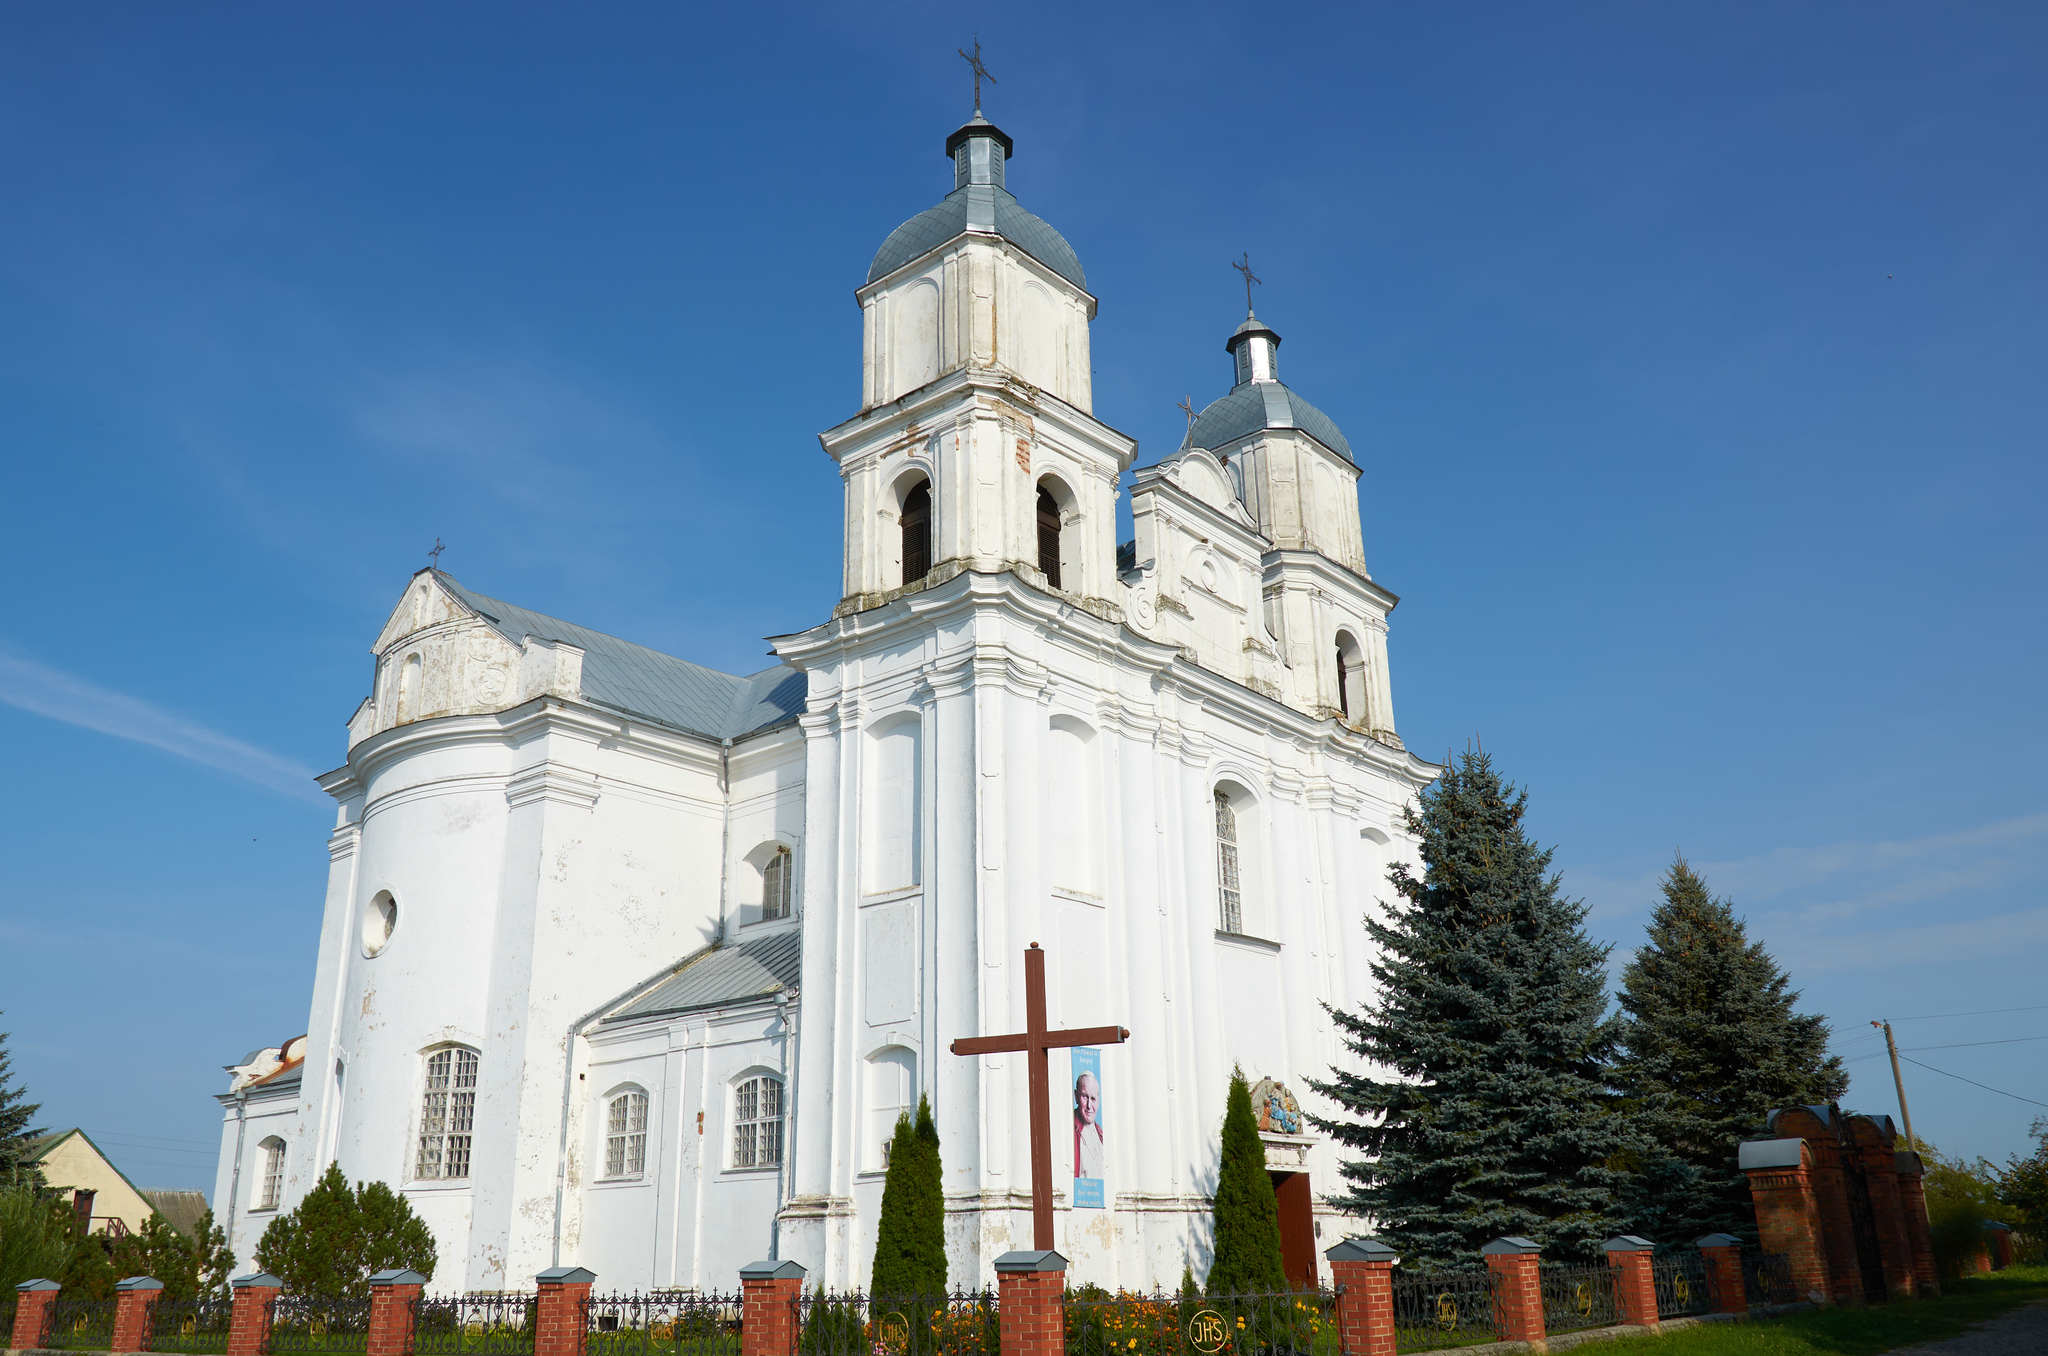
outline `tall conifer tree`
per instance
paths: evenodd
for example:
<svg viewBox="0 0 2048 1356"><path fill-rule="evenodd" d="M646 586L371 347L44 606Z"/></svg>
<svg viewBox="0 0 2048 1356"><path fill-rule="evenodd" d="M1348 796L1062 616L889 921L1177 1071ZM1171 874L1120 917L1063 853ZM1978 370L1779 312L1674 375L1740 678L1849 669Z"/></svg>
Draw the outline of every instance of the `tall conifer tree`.
<svg viewBox="0 0 2048 1356"><path fill-rule="evenodd" d="M1840 1059L1827 1053L1829 1030L1824 1017L1794 1012L1799 993L1760 942L1751 942L1727 900L1717 899L1682 856L1675 857L1662 882L1663 899L1652 914L1647 939L1623 972L1619 1002L1625 1017L1614 1079L1643 1135L1631 1226L1652 1239L1684 1241L1712 1231L1754 1237L1755 1218L1746 1181L1736 1165L1736 1144L1762 1130L1769 1112L1783 1106L1825 1104L1841 1097L1849 1081Z"/></svg>
<svg viewBox="0 0 2048 1356"><path fill-rule="evenodd" d="M1232 1070L1221 1134L1219 1175L1214 1202L1214 1256L1207 1278L1207 1292L1213 1295L1270 1293L1287 1289L1279 1228L1276 1195L1267 1171L1263 1143L1259 1137L1248 1084L1240 1069Z"/></svg>
<svg viewBox="0 0 2048 1356"><path fill-rule="evenodd" d="M10 1055L6 1046L8 1034L0 1031L0 1185L40 1186L42 1182L40 1171L28 1161L31 1143L41 1132L31 1125L41 1105L27 1102L26 1093L12 1072Z"/></svg>
<svg viewBox="0 0 2048 1356"><path fill-rule="evenodd" d="M900 1116L891 1140L870 1283L870 1295L890 1299L936 1297L944 1293L946 1274L941 1160L938 1135L927 1099L921 1097L915 1121L908 1113Z"/></svg>
<svg viewBox="0 0 2048 1356"><path fill-rule="evenodd" d="M1378 992L1355 1011L1329 1009L1357 1063L1311 1085L1342 1107L1343 1117L1311 1119L1347 1147L1371 1156L1343 1162L1349 1191L1338 1203L1374 1217L1377 1232L1415 1262L1470 1264L1474 1250L1500 1235L1530 1236L1550 1251L1586 1256L1613 1231L1618 1156L1629 1141L1604 1072L1619 1025L1606 1011L1605 949L1585 936L1583 904L1561 897L1549 853L1531 842L1523 827L1527 795L1503 783L1484 752L1468 751L1422 796L1407 825L1420 839L1421 877L1400 865L1389 875L1397 897L1365 924L1380 953L1371 968Z"/></svg>

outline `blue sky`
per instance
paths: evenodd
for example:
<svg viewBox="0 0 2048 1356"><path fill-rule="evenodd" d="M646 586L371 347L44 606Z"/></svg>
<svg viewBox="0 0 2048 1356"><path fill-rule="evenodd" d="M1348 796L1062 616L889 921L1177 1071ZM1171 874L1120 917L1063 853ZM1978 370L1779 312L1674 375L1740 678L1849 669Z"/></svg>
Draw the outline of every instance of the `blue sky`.
<svg viewBox="0 0 2048 1356"><path fill-rule="evenodd" d="M1664 863L1682 847L1835 1022L1858 1108L1895 1108L1871 1018L1891 1014L1913 1059L2047 1103L2048 1010L1936 1017L2048 1003L2041 553L2047 319L2040 6L1616 6L1016 7L981 18L990 114L1017 139L1011 187L1074 242L1096 293L1096 412L1157 458L1180 439L1179 399L1220 395L1243 296L1227 262L1249 249L1289 382L1339 420L1359 456L1369 565L1403 599L1391 635L1399 728L1427 756L1478 738L1532 794L1532 822L1603 939L1634 946ZM947 6L524 6L75 6L14 14L0 59L1 559L13 588L0 631L0 1025L50 1125L82 1124L144 1185L210 1185L220 1064L304 1029L331 813L309 777L340 762L378 625L438 535L448 570L475 588L729 669L765 664L763 638L819 621L837 597L840 492L814 434L855 412L859 354L854 289L884 234L951 186L940 143L966 113L969 19ZM2001 1157L2022 1148L2036 1107L1909 1064L1916 1128L1946 1149Z"/></svg>

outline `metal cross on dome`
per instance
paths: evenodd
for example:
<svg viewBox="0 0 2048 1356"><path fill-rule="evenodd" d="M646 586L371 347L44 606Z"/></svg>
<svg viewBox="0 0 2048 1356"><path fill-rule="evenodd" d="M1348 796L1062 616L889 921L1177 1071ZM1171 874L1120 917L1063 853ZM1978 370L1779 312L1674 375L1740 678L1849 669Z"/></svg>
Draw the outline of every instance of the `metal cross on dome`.
<svg viewBox="0 0 2048 1356"><path fill-rule="evenodd" d="M1247 315L1253 314L1251 286L1263 283L1250 268L1248 252L1244 252L1240 261L1232 263L1232 267L1244 276L1247 298Z"/></svg>
<svg viewBox="0 0 2048 1356"><path fill-rule="evenodd" d="M1051 1153L1051 1115L1048 1061L1049 1049L1117 1043L1127 1040L1130 1033L1126 1028L1111 1026L1048 1031L1045 983L1045 954L1034 941L1024 953L1026 1028L1022 1033L957 1039L949 1047L956 1056L1016 1052L1025 1052L1029 1079L1030 1145L1034 1249L1047 1252L1054 1248Z"/></svg>
<svg viewBox="0 0 2048 1356"><path fill-rule="evenodd" d="M994 76L988 72L982 61L980 45L976 34L973 51L971 55L964 49L956 49L959 55L969 64L974 76L974 110L977 115L981 112L981 81L985 78L992 84L997 82Z"/></svg>

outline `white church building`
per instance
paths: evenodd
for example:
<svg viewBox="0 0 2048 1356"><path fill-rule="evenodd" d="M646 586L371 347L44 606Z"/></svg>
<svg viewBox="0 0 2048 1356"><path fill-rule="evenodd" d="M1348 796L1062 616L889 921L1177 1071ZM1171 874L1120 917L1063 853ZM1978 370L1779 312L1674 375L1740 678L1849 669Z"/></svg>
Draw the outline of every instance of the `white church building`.
<svg viewBox="0 0 2048 1356"><path fill-rule="evenodd" d="M1057 1245L1077 1282L1143 1289L1205 1273L1221 1117L1233 1065L1255 1082L1292 1275L1306 1279L1347 1223L1324 1198L1339 1192L1338 1153L1300 1114L1308 1079L1346 1058L1320 1003L1355 1004L1370 988L1364 917L1396 860L1414 860L1401 810L1436 773L1395 736L1386 635L1395 598L1366 573L1354 454L1334 422L1279 380L1277 333L1249 315L1226 340L1233 384L1194 418L1182 447L1132 476L1134 542L1118 544L1119 486L1138 448L1092 411L1089 326L1097 305L1073 248L1006 188L1012 140L978 113L946 140L952 191L888 235L858 290L863 358L859 409L820 438L845 490L843 599L815 628L772 638L773 668L732 676L485 595L433 568L412 577L376 640L374 686L349 721L346 762L320 780L338 806L307 1032L231 1065L213 1206L245 1264L266 1224L301 1198L328 1165L399 1189L438 1238L434 1290L519 1288L554 1263L590 1267L603 1287L729 1290L748 1261L793 1258L830 1289L866 1285L892 1125L925 1094L941 1131L952 1284L987 1283L997 1255L1032 1243L1024 1057L951 1055L953 1039L1023 1028L1023 950L1043 944L1053 1026L1125 1025L1129 1043L1053 1058ZM1083 1059L1099 1069L1085 1178L1072 1088Z"/></svg>

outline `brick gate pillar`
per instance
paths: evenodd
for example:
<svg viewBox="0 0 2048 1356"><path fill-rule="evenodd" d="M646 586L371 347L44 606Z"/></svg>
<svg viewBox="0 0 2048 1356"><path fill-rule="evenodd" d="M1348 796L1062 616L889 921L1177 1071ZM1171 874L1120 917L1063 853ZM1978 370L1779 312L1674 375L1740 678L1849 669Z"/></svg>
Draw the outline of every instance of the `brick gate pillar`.
<svg viewBox="0 0 2048 1356"><path fill-rule="evenodd" d="M268 1273L254 1273L232 1279L233 1299L227 1356L261 1356L267 1347L275 1303L282 1288L282 1280Z"/></svg>
<svg viewBox="0 0 2048 1356"><path fill-rule="evenodd" d="M416 1318L415 1304L427 1279L420 1273L409 1269L388 1269L370 1275L371 1301L365 1356L410 1356Z"/></svg>
<svg viewBox="0 0 2048 1356"><path fill-rule="evenodd" d="M1711 1290L1716 1313L1746 1314L1748 1306L1740 1255L1741 1243L1735 1236L1724 1233L1715 1233L1699 1237L1695 1245L1701 1252L1706 1276Z"/></svg>
<svg viewBox="0 0 2048 1356"><path fill-rule="evenodd" d="M557 1266L543 1271L536 1277L537 1291L535 1318L536 1326L534 1356L584 1356L588 1327L587 1302L595 1274L583 1267Z"/></svg>
<svg viewBox="0 0 2048 1356"><path fill-rule="evenodd" d="M999 1256L993 1264L998 1276L1000 1349L1004 1356L1065 1356L1064 1295L1066 1260L1055 1251L1012 1251Z"/></svg>
<svg viewBox="0 0 2048 1356"><path fill-rule="evenodd" d="M1485 1264L1496 1277L1496 1308L1499 1336L1506 1341L1544 1342L1546 1336L1540 1278L1540 1247L1530 1239L1504 1236L1484 1246L1481 1251Z"/></svg>
<svg viewBox="0 0 2048 1356"><path fill-rule="evenodd" d="M1853 1150L1862 1166L1888 1299L1910 1298L1916 1289L1912 1249L1900 1195L1896 1159L1896 1133L1889 1115L1858 1115L1847 1118L1857 1147Z"/></svg>
<svg viewBox="0 0 2048 1356"><path fill-rule="evenodd" d="M1639 1236L1625 1235L1609 1239L1604 1246L1608 1262L1614 1273L1614 1287L1620 1321L1625 1324L1656 1329L1659 1317L1652 1266L1653 1243Z"/></svg>
<svg viewBox="0 0 2048 1356"><path fill-rule="evenodd" d="M149 1350L151 1333L150 1315L155 1305L161 1298L164 1283L151 1277L135 1276L118 1282L115 1320L109 1349L110 1353L138 1353Z"/></svg>
<svg viewBox="0 0 2048 1356"><path fill-rule="evenodd" d="M799 1306L806 1269L794 1261L759 1261L741 1268L742 1302L742 1356L793 1356L800 1338Z"/></svg>
<svg viewBox="0 0 2048 1356"><path fill-rule="evenodd" d="M1987 1221L1984 1227L1989 1248L1991 1269L2002 1270L2012 1265L2013 1255L2010 1225L1997 1221Z"/></svg>
<svg viewBox="0 0 2048 1356"><path fill-rule="evenodd" d="M1811 1156L1803 1139L1747 1141L1739 1145L1739 1165L1747 1176L1757 1217L1762 1250L1787 1256L1795 1293L1824 1306L1832 1297L1827 1248L1811 1173Z"/></svg>
<svg viewBox="0 0 2048 1356"><path fill-rule="evenodd" d="M1924 1297L1938 1297L1940 1293L1938 1273L1924 1196L1923 1179L1924 1166L1917 1152L1903 1150L1895 1152L1895 1168L1902 1212L1912 1253L1914 1274L1919 1294Z"/></svg>
<svg viewBox="0 0 2048 1356"><path fill-rule="evenodd" d="M1392 1247L1374 1238L1349 1238L1326 1250L1337 1295L1336 1308L1342 1356L1396 1356L1390 1271L1399 1259Z"/></svg>
<svg viewBox="0 0 2048 1356"><path fill-rule="evenodd" d="M17 1303L10 1343L12 1349L24 1350L44 1347L47 1342L52 1311L60 1290L59 1282L47 1279L33 1279L17 1284Z"/></svg>

